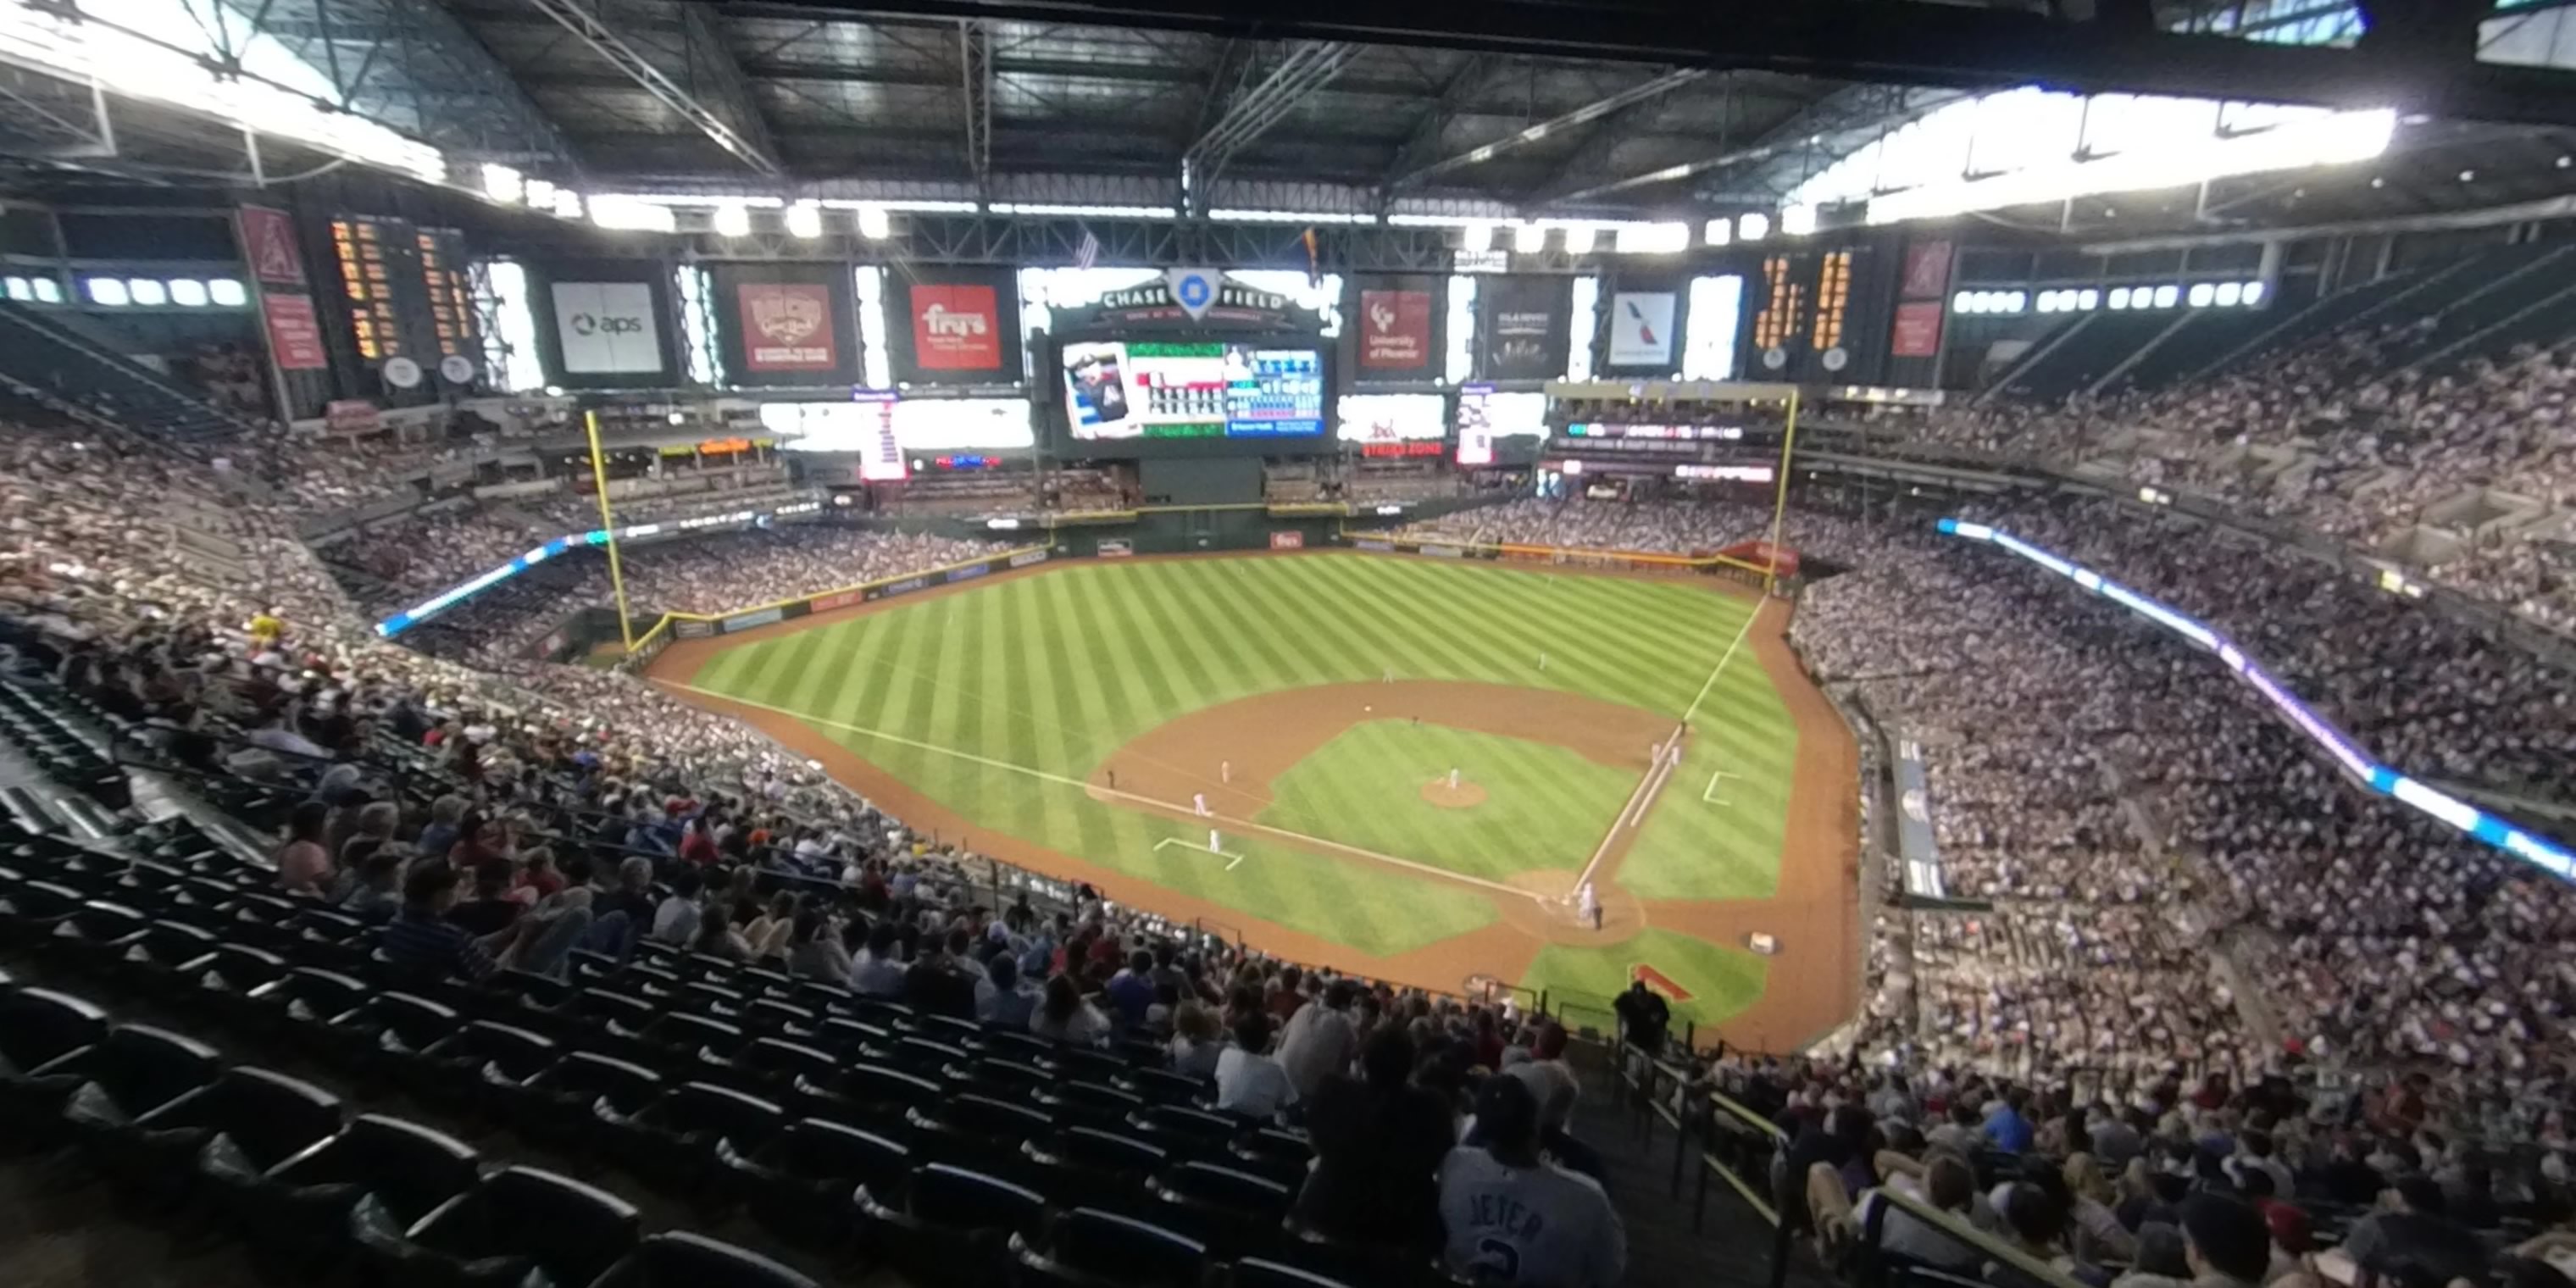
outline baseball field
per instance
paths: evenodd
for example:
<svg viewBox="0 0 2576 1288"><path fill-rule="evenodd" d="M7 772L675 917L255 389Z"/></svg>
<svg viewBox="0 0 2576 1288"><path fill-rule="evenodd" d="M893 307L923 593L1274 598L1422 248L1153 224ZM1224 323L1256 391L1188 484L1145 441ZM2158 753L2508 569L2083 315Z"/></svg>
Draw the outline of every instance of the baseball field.
<svg viewBox="0 0 2576 1288"><path fill-rule="evenodd" d="M1487 979L1543 990L1588 1021L1635 978L1666 992L1677 1015L1764 1050L1802 1045L1848 1015L1857 970L1855 764L1848 731L1804 678L1782 640L1787 606L1709 577L1629 576L1383 555L1312 552L1057 563L723 638L675 643L650 674L688 699L750 719L918 829L1299 960L1454 993Z"/></svg>

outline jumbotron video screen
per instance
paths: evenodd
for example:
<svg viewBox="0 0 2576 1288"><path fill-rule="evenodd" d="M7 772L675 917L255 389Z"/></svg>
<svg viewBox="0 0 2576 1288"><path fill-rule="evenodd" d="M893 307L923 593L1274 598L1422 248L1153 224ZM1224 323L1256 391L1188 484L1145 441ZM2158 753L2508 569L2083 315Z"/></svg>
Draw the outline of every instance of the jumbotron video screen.
<svg viewBox="0 0 2576 1288"><path fill-rule="evenodd" d="M1318 349L1232 341L1179 342L1095 341L1066 344L1062 356L1070 432L1076 440L1320 438L1326 430L1323 362Z"/></svg>

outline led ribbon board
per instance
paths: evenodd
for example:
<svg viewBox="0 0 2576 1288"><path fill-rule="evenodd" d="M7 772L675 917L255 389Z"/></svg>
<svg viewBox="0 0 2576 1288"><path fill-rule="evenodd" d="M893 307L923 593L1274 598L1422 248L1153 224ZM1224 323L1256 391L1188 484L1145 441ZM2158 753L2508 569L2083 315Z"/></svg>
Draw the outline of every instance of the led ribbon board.
<svg viewBox="0 0 2576 1288"><path fill-rule="evenodd" d="M2483 843L2539 867L2564 880L2576 881L2576 853L2412 778L2378 760L2322 716L2297 699L2270 671L2213 628L2112 580L1989 525L1943 517L1936 526L1942 534L1997 546L2117 603L2167 631L2192 642L2215 657L2372 792L2393 799Z"/></svg>

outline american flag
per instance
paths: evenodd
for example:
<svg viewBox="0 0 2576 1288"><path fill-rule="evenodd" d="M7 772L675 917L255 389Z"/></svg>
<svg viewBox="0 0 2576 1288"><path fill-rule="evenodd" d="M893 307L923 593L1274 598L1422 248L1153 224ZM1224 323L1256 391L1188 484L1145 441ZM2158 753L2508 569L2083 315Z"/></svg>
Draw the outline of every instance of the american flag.
<svg viewBox="0 0 2576 1288"><path fill-rule="evenodd" d="M1074 255L1076 266L1085 269L1093 267L1100 253L1100 244L1096 235L1085 225Z"/></svg>

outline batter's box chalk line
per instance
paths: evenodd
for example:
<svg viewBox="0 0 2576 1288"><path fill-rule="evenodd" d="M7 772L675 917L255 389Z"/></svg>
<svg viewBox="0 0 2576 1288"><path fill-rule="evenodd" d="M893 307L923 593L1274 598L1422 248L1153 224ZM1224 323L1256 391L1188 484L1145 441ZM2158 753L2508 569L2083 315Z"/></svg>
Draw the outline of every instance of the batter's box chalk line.
<svg viewBox="0 0 2576 1288"><path fill-rule="evenodd" d="M1158 852L1166 847L1175 846L1231 859L1224 870L1231 871L1246 858L1244 854L1216 850L1177 838L1162 838L1151 848Z"/></svg>
<svg viewBox="0 0 2576 1288"><path fill-rule="evenodd" d="M1726 804L1718 796L1719 784L1725 780L1739 779L1744 776L1720 771L1714 771L1703 793L1702 802L1710 804Z"/></svg>

